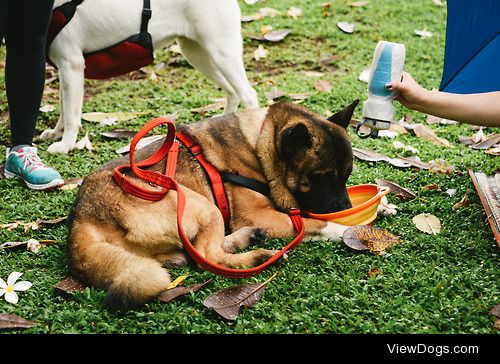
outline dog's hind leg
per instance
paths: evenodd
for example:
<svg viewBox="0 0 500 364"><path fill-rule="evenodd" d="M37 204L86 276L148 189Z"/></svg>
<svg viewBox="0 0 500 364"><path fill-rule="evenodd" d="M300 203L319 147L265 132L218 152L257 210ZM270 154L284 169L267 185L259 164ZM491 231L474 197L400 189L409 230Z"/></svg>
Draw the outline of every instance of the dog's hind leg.
<svg viewBox="0 0 500 364"><path fill-rule="evenodd" d="M236 111L240 102L240 99L230 84L226 80L220 71L211 59L210 55L196 42L187 38L179 37L177 40L184 56L192 66L204 74L222 88L226 98L226 104L224 110L224 114Z"/></svg>
<svg viewBox="0 0 500 364"><path fill-rule="evenodd" d="M259 107L257 95L248 80L243 61L243 41L241 33L241 27L240 14L237 2L220 1L213 4L213 7L208 14L206 7L189 9L194 13L190 15L197 20L195 27L193 39L203 46L210 58L228 83L236 93L246 109L255 109ZM213 18L217 17L218 21L214 23ZM221 12L225 16L220 16Z"/></svg>
<svg viewBox="0 0 500 364"><path fill-rule="evenodd" d="M67 153L73 149L76 143L81 121L81 112L83 100L84 88L84 72L85 62L82 54L79 56L73 56L70 60L64 61L59 64L59 72L62 104L61 105L61 119L62 123L58 129L64 128L61 141L51 144L47 151L51 153Z"/></svg>
<svg viewBox="0 0 500 364"><path fill-rule="evenodd" d="M139 306L151 300L167 288L171 281L169 274L162 266L160 262L150 257L138 255L127 249L123 243L123 238L119 230L115 230L109 227L104 229L100 223L84 222L73 224L70 237L70 250L72 273L87 283L108 291L105 301L106 306L112 311L125 311Z"/></svg>
<svg viewBox="0 0 500 364"><path fill-rule="evenodd" d="M255 227L242 227L233 233L225 237L224 241L223 250L229 253L233 253L239 250L244 249L251 245L261 243L265 241L266 237L266 231L263 229Z"/></svg>

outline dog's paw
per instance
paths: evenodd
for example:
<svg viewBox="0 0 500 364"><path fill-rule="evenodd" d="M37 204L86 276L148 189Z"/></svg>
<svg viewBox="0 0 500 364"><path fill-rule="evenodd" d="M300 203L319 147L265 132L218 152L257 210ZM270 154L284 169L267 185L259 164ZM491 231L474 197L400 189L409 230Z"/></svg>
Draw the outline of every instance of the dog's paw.
<svg viewBox="0 0 500 364"><path fill-rule="evenodd" d="M41 140L56 140L61 138L62 136L62 132L55 131L57 130L55 129L45 129L41 134L39 138Z"/></svg>
<svg viewBox="0 0 500 364"><path fill-rule="evenodd" d="M66 154L73 149L65 143L64 144L61 140L60 142L56 142L50 145L47 150L50 153L61 153Z"/></svg>
<svg viewBox="0 0 500 364"><path fill-rule="evenodd" d="M265 242L267 238L267 232L265 229L261 228L253 228L249 238L250 245L253 245L260 244Z"/></svg>
<svg viewBox="0 0 500 364"><path fill-rule="evenodd" d="M259 249L255 251L253 259L253 267L258 266L266 262L279 252L279 250L277 250ZM285 253L281 258L277 260L275 264L278 264L287 259L287 257Z"/></svg>

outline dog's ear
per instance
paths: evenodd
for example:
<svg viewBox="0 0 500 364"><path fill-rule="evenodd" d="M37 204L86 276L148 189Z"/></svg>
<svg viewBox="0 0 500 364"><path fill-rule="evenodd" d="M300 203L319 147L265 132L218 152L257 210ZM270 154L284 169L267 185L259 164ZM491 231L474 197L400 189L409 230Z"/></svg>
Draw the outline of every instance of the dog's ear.
<svg viewBox="0 0 500 364"><path fill-rule="evenodd" d="M359 99L356 99L355 101L348 106L328 118L328 120L346 129L350 122L355 109L359 102Z"/></svg>
<svg viewBox="0 0 500 364"><path fill-rule="evenodd" d="M288 161L293 159L296 154L301 151L310 147L312 143L311 136L307 127L302 123L297 123L296 125L289 127L281 132L280 142L281 146L280 150L284 159Z"/></svg>

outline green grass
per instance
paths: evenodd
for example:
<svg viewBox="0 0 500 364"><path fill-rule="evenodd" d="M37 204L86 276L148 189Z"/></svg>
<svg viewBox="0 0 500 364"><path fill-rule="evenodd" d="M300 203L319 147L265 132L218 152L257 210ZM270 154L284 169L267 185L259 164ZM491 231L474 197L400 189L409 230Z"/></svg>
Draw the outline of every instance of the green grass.
<svg viewBox="0 0 500 364"><path fill-rule="evenodd" d="M454 148L444 148L408 135L400 135L396 139L419 148L423 160L442 158L462 172L451 175L432 174L425 171L395 168L385 163L374 164L355 160L357 167L348 184L373 183L376 178L390 179L416 191L419 198L404 202L389 194L389 201L398 204L399 212L395 217L376 219L375 224L401 237L403 242L381 256L351 250L342 244L329 241L302 244L290 254L289 260L253 278L230 280L191 268L171 270L172 276L189 275L185 284L199 283L213 277L213 283L200 291L169 303L152 302L123 316L112 315L102 306L105 292L92 288L67 296L59 295L52 286L68 275L66 248L67 229L64 225L31 231L0 229L0 242L34 239L58 241L35 254L24 250L0 251L0 275L4 280L12 270L23 272L23 278L33 282L33 287L20 295L20 302L14 306L0 299L0 313L13 313L38 322L38 326L22 331L26 333L494 333L493 319L487 312L499 302L499 268L498 250L479 199L466 171L470 168L492 173L500 166L498 158L458 144L458 135L471 135L475 132L465 125L432 126L438 133L452 142ZM413 1L371 0L366 7L354 8L347 5L347 0L332 0L330 9L324 10L317 0L267 0L250 7L240 0L243 14L249 14L261 7L272 7L284 12L291 6L301 7L305 15L295 20L284 15L243 24L244 58L249 78L257 90L261 105L266 105L265 93L275 86L290 93L315 93L302 104L325 116L356 99L366 100L366 85L358 80L359 73L369 66L376 43L381 39L404 43L407 48L406 69L426 88L438 87L441 78L445 37L446 7L438 7L430 0ZM178 111L178 123L191 123L201 118L189 110L212 103L211 98L223 97L222 92L184 61L157 71L161 80L129 80L125 77L107 81L86 81L85 112L145 111L146 115L118 126L138 130L149 118ZM66 216L77 191L32 192L15 180L0 179L0 224ZM98 166L117 156L114 150L127 142L106 140L99 134L114 127L101 127L84 121L80 136L88 132L96 151L74 151L68 155L48 155L48 143L38 143L41 157L60 171L65 178L85 176ZM201 304L209 294L231 285L264 281L276 272L280 273L268 285L261 301L255 307L243 310L235 322L226 321ZM253 60L253 51L260 43L249 38L265 25L272 25L274 29L289 28L293 31L282 43L264 43L270 55L259 62ZM433 213L443 222L441 234L433 236L418 231L410 219L421 212ZM376 150L392 156L396 154L390 139L360 140L351 130L353 146ZM0 125L0 153L4 153L10 137L5 121L7 107L1 72L0 115L4 117ZM41 114L37 127L39 132L56 124L59 108L55 95L46 93L43 103L55 104L56 112ZM314 89L315 79L302 73L311 70L324 72L322 79L332 81L332 93L321 93ZM338 55L333 73L321 68L317 61L324 54ZM346 35L335 26L338 21L356 22L356 33ZM472 203L470 208L450 209L468 191ZM425 115L403 109L398 104L398 117L409 114L418 122L424 122ZM173 55L165 50L157 50L157 63L172 60ZM413 34L414 30L424 28L433 32L433 38L423 39ZM432 183L439 184L441 191L426 191L421 188ZM370 268L378 268L381 274L368 278L367 273ZM445 191L450 188L457 189L456 196L450 197ZM2 70L6 51L1 49L0 63ZM354 117L361 118L361 106ZM57 89L57 81L49 86Z"/></svg>

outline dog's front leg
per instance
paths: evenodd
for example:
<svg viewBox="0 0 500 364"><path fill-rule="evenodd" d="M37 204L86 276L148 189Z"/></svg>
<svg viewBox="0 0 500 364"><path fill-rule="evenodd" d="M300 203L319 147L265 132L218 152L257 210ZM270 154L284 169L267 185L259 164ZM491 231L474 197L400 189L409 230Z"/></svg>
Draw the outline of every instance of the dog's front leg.
<svg viewBox="0 0 500 364"><path fill-rule="evenodd" d="M64 128L62 140L49 145L48 152L53 153L67 153L73 149L76 143L81 121L81 112L83 100L84 88L84 70L85 64L83 56L78 57L74 57L70 60L59 63L59 73L61 93L61 118L56 127L60 129Z"/></svg>
<svg viewBox="0 0 500 364"><path fill-rule="evenodd" d="M261 228L267 230L267 238L288 238L296 235L297 233L294 229L290 218L286 213L280 212L271 208L259 210L258 214L244 214L239 220L243 224ZM341 241L343 233L349 227L342 225L317 219L307 218L303 218L305 230L304 241L323 240ZM233 227L233 231L241 227L237 222Z"/></svg>

